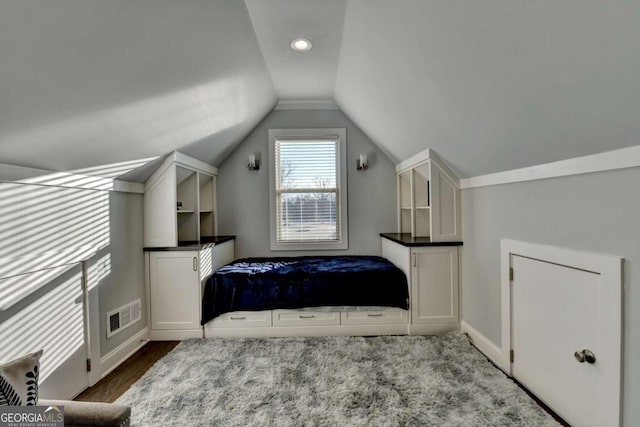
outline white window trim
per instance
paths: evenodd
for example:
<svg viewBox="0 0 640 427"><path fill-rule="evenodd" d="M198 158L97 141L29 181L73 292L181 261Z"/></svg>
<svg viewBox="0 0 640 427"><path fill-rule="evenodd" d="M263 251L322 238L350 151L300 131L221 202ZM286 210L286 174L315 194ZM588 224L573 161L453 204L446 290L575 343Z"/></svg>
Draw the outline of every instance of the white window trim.
<svg viewBox="0 0 640 427"><path fill-rule="evenodd" d="M347 173L346 128L319 128L317 129L269 129L269 184L270 214L270 232L271 250L276 251L316 250L341 250L348 249L347 181ZM275 179L276 175L275 152L275 143L277 139L338 139L338 163L339 167L337 181L338 187L340 240L329 242L294 242L288 243L278 242L276 228L277 212Z"/></svg>

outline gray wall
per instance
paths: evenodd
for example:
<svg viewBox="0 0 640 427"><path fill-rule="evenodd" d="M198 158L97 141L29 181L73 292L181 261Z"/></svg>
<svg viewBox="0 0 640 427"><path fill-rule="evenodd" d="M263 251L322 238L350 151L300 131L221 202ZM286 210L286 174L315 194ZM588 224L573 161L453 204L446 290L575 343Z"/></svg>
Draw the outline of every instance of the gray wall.
<svg viewBox="0 0 640 427"><path fill-rule="evenodd" d="M146 316L142 317L141 321L109 339L106 338L105 316L107 312L138 298L142 299L144 311L145 307L143 248L143 212L142 195L37 185L0 183L0 260L16 257L33 256L42 253L54 253L69 249L90 246L98 248L98 253L90 268L92 280L99 278L100 347L101 355L105 355L146 326ZM0 314L0 329L5 321L31 304L35 296L55 290L56 279L50 281L54 288L48 285ZM41 262L37 258L27 267L32 270L42 266ZM1 275L12 274L4 268ZM47 255L49 260L56 255Z"/></svg>
<svg viewBox="0 0 640 427"><path fill-rule="evenodd" d="M111 260L111 272L100 284L99 292L100 304L100 328L101 352L103 356L113 350L141 330L146 326L146 299L144 283L143 230L143 195L137 194L111 192L109 205L110 219L110 244L108 249ZM106 313L139 298L142 302L142 319L138 323L107 339L106 334Z"/></svg>
<svg viewBox="0 0 640 427"><path fill-rule="evenodd" d="M464 190L462 194L463 224L462 287L463 319L498 345L501 341L500 252L500 239L508 238L625 257L624 283L624 426L640 426L640 408L637 404L640 399L640 358L640 246L640 199L638 189L640 178L640 168Z"/></svg>
<svg viewBox="0 0 640 427"><path fill-rule="evenodd" d="M270 113L229 157L219 166L218 185L219 234L236 234L236 257L304 255L310 252L274 252L270 250L269 211L268 128L319 128L342 127L347 129L347 161L349 249L345 251L324 251L331 254L380 254L379 232L396 230L396 206L395 167L343 113L337 110L283 110ZM249 171L246 166L248 155L252 153L258 153L261 158L261 167L259 171ZM369 169L363 172L356 171L356 158L363 153L368 155Z"/></svg>

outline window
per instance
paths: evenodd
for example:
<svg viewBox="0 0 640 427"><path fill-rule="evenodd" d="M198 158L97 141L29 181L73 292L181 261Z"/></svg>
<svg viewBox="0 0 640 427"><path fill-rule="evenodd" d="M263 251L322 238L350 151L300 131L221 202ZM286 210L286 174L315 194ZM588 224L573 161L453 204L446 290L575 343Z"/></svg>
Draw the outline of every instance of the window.
<svg viewBox="0 0 640 427"><path fill-rule="evenodd" d="M269 131L270 169L271 229L271 250L299 250L348 249L347 226L346 171L346 129L273 129Z"/></svg>

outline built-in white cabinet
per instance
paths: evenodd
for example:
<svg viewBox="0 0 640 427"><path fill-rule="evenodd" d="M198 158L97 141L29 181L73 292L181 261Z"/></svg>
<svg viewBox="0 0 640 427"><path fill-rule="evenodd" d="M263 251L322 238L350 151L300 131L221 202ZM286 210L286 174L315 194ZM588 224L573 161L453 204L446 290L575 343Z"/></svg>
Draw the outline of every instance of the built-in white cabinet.
<svg viewBox="0 0 640 427"><path fill-rule="evenodd" d="M162 251L150 253L149 268L151 306L151 329L155 331L174 330L194 331L194 336L199 336L200 316L200 310L197 309L200 302L200 282L205 272L200 267L201 261L207 251Z"/></svg>
<svg viewBox="0 0 640 427"><path fill-rule="evenodd" d="M412 265L411 270L411 291L413 306L411 312L411 324L416 325L440 325L451 324L455 325L459 324L458 305L459 282L458 277L458 247L440 246L433 247L415 247L411 248Z"/></svg>
<svg viewBox="0 0 640 427"><path fill-rule="evenodd" d="M147 287L149 306L148 319L151 330L150 334L151 340L176 340L203 337L203 331L200 324L201 318L201 304L204 284L212 272L224 265L234 261L234 240L230 239L219 243L164 250L146 250L145 257L147 280Z"/></svg>
<svg viewBox="0 0 640 427"><path fill-rule="evenodd" d="M217 228L216 205L216 181L217 169L203 162L174 151L160 167L145 183L144 204L144 247L173 247L185 244L205 242L211 237L216 235Z"/></svg>
<svg viewBox="0 0 640 427"><path fill-rule="evenodd" d="M402 235L390 234L393 239L383 236L381 240L382 256L388 259L401 269L407 277L409 283L410 299L410 306L409 333L414 335L439 333L459 328L459 242L450 242L451 246L437 245L422 246L428 243L418 242L408 237L405 241L401 240Z"/></svg>
<svg viewBox="0 0 640 427"><path fill-rule="evenodd" d="M433 151L428 149L396 166L398 193L398 232L409 234L414 237L429 237L431 242L456 241L461 239L460 200L459 179L439 159Z"/></svg>

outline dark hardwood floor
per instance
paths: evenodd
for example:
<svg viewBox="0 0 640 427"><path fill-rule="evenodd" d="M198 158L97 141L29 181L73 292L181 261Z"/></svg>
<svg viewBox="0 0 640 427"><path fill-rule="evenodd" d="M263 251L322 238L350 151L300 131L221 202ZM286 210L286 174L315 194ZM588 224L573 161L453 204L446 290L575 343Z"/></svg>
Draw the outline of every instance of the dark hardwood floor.
<svg viewBox="0 0 640 427"><path fill-rule="evenodd" d="M80 401L103 402L112 403L121 395L161 358L178 345L179 341L153 341L148 343L132 356L92 387L88 388L74 399Z"/></svg>

